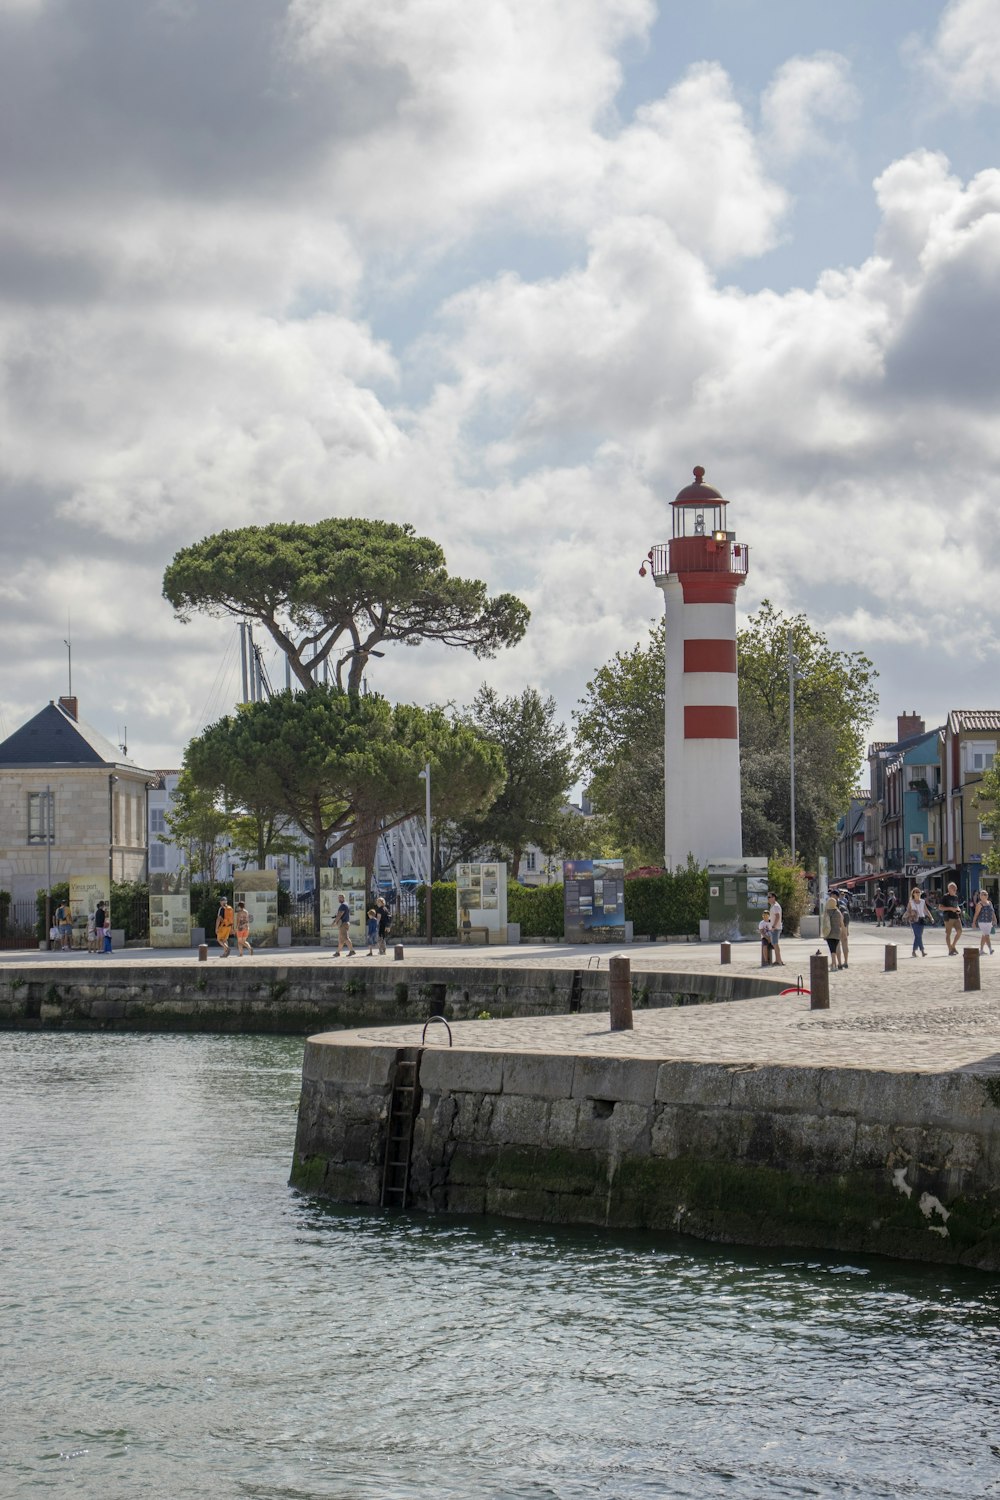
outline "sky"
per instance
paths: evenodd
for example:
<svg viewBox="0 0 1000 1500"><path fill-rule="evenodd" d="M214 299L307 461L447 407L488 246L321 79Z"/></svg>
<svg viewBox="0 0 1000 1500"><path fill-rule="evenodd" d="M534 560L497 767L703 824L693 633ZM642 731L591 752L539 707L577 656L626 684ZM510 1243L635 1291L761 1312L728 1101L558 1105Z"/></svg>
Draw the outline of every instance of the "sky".
<svg viewBox="0 0 1000 1500"><path fill-rule="evenodd" d="M880 673L881 708L870 738L893 739L896 713L915 709L931 726L954 708L1000 708L996 637L1000 620L1000 0L700 0L476 0L0 0L0 736L68 689L69 650L81 715L149 769L179 765L187 739L233 706L240 688L233 622L176 619L161 593L163 570L180 547L236 526L354 514L408 522L443 545L452 571L519 594L533 611L524 641L490 662L436 647L398 648L372 667L370 686L398 700L469 703L483 680L502 693L552 692L566 720L597 666L644 638L663 597L637 569L649 546L670 536L669 503L698 463L729 502L729 525L751 549L741 619L763 600L805 614L837 649L867 651Z"/></svg>

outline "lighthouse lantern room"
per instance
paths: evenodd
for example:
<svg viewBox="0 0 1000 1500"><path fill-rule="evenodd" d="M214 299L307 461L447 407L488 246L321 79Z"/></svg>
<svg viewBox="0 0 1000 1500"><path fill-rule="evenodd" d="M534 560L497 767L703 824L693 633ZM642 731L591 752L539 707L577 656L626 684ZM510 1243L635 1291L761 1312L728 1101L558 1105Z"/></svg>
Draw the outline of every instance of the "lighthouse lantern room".
<svg viewBox="0 0 1000 1500"><path fill-rule="evenodd" d="M735 600L748 572L748 549L727 526L727 502L716 489L704 483L704 468L694 468L694 483L681 490L672 504L672 536L668 543L654 545L649 554L654 581L665 593L665 868L684 866L690 854L702 866L714 860L742 858Z"/></svg>

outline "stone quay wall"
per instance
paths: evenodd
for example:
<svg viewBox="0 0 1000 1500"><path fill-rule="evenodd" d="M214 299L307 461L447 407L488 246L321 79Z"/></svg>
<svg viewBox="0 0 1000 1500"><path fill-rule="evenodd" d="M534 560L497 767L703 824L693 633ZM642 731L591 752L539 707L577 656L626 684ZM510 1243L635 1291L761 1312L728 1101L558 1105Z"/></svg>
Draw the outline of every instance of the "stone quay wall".
<svg viewBox="0 0 1000 1500"><path fill-rule="evenodd" d="M0 971L0 1029L50 1028L282 1033L298 1035L377 1024L422 1021L432 1013L458 1020L475 1018L485 1011L496 1018L608 1011L608 970L493 966L444 968L374 963L367 969L318 957L316 965L287 965L255 956L253 960L147 964L103 963L5 964ZM777 993L784 982L753 976L678 973L635 973L632 997L637 1008L705 1004Z"/></svg>
<svg viewBox="0 0 1000 1500"><path fill-rule="evenodd" d="M713 1241L875 1253L1000 1271L1000 1078L963 1071L937 1074L845 1068L705 1063L520 1052L455 1050L434 1046L419 1054L419 1105L412 1142L409 1206L419 1210L682 1232ZM316 1037L307 1042L292 1183L307 1192L357 1204L378 1205L398 1049L388 1045Z"/></svg>

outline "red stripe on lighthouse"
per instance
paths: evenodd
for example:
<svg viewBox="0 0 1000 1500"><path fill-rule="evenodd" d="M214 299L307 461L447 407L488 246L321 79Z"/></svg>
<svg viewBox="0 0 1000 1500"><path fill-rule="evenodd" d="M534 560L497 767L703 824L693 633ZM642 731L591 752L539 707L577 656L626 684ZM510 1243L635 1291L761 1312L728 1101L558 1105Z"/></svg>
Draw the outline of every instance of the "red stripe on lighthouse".
<svg viewBox="0 0 1000 1500"><path fill-rule="evenodd" d="M683 667L685 672L704 672L735 673L737 669L736 641L729 639L689 639L684 641L684 656Z"/></svg>
<svg viewBox="0 0 1000 1500"><path fill-rule="evenodd" d="M738 739L738 711L736 707L719 705L709 706L684 706L684 739Z"/></svg>

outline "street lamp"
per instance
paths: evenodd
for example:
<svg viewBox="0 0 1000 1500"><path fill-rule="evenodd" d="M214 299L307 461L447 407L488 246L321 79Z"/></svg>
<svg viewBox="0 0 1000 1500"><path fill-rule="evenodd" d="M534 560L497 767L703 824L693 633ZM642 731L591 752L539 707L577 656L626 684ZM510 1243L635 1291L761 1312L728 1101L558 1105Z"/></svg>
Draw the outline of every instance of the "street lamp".
<svg viewBox="0 0 1000 1500"><path fill-rule="evenodd" d="M789 696L790 783L790 833L791 855L794 863L796 856L795 776L795 682L801 680L801 675L798 671L799 659L794 653L793 638L793 629L789 625L787 637Z"/></svg>
<svg viewBox="0 0 1000 1500"><path fill-rule="evenodd" d="M425 910L426 940L429 946L433 943L432 904L433 862L431 832L431 766L428 762L418 776L425 781L425 807L427 854L425 897Z"/></svg>

